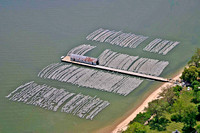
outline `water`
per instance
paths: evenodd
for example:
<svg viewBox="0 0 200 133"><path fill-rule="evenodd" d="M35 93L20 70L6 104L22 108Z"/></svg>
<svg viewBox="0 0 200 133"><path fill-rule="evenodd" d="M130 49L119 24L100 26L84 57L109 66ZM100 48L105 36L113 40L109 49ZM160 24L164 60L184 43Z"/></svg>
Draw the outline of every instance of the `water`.
<svg viewBox="0 0 200 133"><path fill-rule="evenodd" d="M200 47L200 16L199 1L190 1L184 0L180 1L174 0L163 1L155 0L150 1L146 0L108 1L89 0L83 1L75 1L71 0L65 1L50 1L46 2L37 0L32 2L24 1L5 1L1 0L0 3L0 93L0 132L6 133L15 132L15 133L32 132L46 132L50 133L59 132L95 132L106 127L105 131L109 131L124 118L136 107L161 83L145 80L140 87L135 90L126 97L111 93L103 92L96 90L50 80L41 79L37 77L38 72L44 67L52 63L60 61L60 57L68 52L72 48L81 44L87 43L98 47L86 55L97 57L101 52L107 48L117 52L162 60L166 60L171 63L163 72L161 76L166 77L170 77L187 63L195 50L196 47ZM32 80L39 84L47 84L59 88L63 88L71 92L80 92L86 95L96 96L104 100L107 100L112 104L97 115L93 121L82 119L72 115L59 112L51 112L38 107L30 106L22 103L12 102L4 97L17 87ZM88 34L100 27L138 34L149 36L149 39L142 43L138 48L134 49L123 48L112 46L107 43L103 43L88 41L85 38ZM142 50L149 42L158 37L181 42L180 44L165 56L142 51Z"/></svg>

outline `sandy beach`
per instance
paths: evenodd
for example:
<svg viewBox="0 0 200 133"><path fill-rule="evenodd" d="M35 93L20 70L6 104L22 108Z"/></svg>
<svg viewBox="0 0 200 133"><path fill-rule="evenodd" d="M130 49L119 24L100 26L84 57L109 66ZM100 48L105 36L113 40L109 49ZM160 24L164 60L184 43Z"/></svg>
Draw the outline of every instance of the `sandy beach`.
<svg viewBox="0 0 200 133"><path fill-rule="evenodd" d="M130 121L134 119L139 112L143 112L144 108L148 106L148 103L157 98L162 91L162 88L166 87L170 85L172 85L172 83L165 83L162 85L151 94L147 97L145 101L133 112L132 112L130 116L129 116L119 124L117 126L112 132L113 133L121 133L122 131L126 130ZM182 71L181 71L177 74L175 74L177 75L173 77L173 81L174 80L180 79L179 78L181 75Z"/></svg>

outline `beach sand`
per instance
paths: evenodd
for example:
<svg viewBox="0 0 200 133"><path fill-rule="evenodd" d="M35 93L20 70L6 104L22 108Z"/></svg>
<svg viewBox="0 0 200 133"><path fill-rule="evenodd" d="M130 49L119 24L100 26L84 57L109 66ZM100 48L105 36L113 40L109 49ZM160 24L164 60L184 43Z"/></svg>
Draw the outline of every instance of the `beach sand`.
<svg viewBox="0 0 200 133"><path fill-rule="evenodd" d="M162 88L164 88L170 85L172 85L172 83L165 83L162 85L151 94L146 98L146 99L135 111L119 124L117 126L112 132L113 133L120 133L128 128L128 126L129 122L133 120L139 112L144 112L144 108L148 106L148 103L157 98L162 91ZM173 80L176 80L180 78L182 71L181 71L177 74L175 74L177 75L173 77Z"/></svg>

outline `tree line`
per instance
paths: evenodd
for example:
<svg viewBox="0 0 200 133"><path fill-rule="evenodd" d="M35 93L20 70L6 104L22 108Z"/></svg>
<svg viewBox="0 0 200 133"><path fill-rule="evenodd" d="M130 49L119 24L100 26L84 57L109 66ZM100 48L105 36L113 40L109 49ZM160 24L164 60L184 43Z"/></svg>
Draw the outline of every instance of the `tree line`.
<svg viewBox="0 0 200 133"><path fill-rule="evenodd" d="M188 86L181 86L177 85L173 87L167 86L169 87L163 88L162 92L160 93L158 98L148 103L148 107L146 108L145 109L143 113L140 112L129 124L127 130L123 132L126 133L139 133L154 132L167 131L167 127L170 126L170 123L181 123L181 127L180 132L188 133L189 132L200 133L200 124L196 124L200 122L200 77L200 48L197 48L196 52L194 54L189 61L187 66L182 73L181 77L180 77L184 83Z"/></svg>

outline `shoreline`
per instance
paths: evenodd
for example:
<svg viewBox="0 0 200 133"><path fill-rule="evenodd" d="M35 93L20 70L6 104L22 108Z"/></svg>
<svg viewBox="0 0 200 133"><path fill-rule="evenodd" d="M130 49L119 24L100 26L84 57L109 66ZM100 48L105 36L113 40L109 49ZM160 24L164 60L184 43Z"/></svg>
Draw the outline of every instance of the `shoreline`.
<svg viewBox="0 0 200 133"><path fill-rule="evenodd" d="M120 133L128 128L128 125L130 122L131 121L135 118L138 113L143 112L144 112L144 108L148 106L148 103L157 98L162 91L162 88L169 86L167 85L172 85L172 83L165 83L163 84L159 87L144 100L142 104L137 107L131 114L116 126L112 132L113 133ZM181 75L183 70L179 71L176 75L174 75L172 79L175 80L179 79L179 78Z"/></svg>

